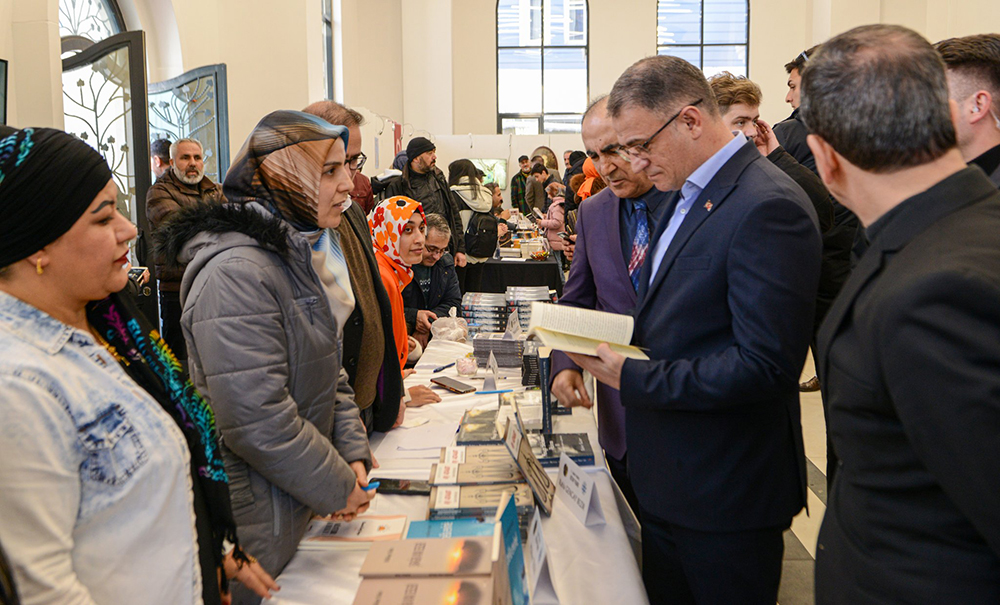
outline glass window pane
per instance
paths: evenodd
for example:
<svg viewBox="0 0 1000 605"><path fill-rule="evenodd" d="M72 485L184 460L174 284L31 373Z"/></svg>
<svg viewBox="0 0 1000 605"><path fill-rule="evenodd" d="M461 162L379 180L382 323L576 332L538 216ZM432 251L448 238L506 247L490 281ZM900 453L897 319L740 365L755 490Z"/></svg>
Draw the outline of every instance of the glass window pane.
<svg viewBox="0 0 1000 605"><path fill-rule="evenodd" d="M547 48L544 52L544 108L546 112L582 112L586 109L588 88L586 50L574 48Z"/></svg>
<svg viewBox="0 0 1000 605"><path fill-rule="evenodd" d="M709 44L747 44L747 0L704 0L704 43Z"/></svg>
<svg viewBox="0 0 1000 605"><path fill-rule="evenodd" d="M704 72L706 77L710 77L722 71L728 71L736 75L747 75L747 51L746 46L740 46L705 46L704 51Z"/></svg>
<svg viewBox="0 0 1000 605"><path fill-rule="evenodd" d="M583 45L587 44L587 7L586 0L545 0L545 46Z"/></svg>
<svg viewBox="0 0 1000 605"><path fill-rule="evenodd" d="M122 32L118 22L106 0L59 0L59 23L60 37L80 36L95 42L101 41L113 35Z"/></svg>
<svg viewBox="0 0 1000 605"><path fill-rule="evenodd" d="M657 45L676 44L701 44L701 0L659 0L657 8Z"/></svg>
<svg viewBox="0 0 1000 605"><path fill-rule="evenodd" d="M544 133L581 133L581 123L582 115L557 115L559 116L545 115L543 121L543 129Z"/></svg>
<svg viewBox="0 0 1000 605"><path fill-rule="evenodd" d="M695 66L701 68L700 46L675 47L667 46L658 48L657 55L666 55L675 56L686 60Z"/></svg>
<svg viewBox="0 0 1000 605"><path fill-rule="evenodd" d="M145 158L137 159L132 157L133 141L129 56L127 48L118 48L92 63L62 73L64 99L64 127L66 131L78 137L97 150L107 161L113 173L113 178L119 191L117 205L120 211L135 222L139 218L133 213L136 189L134 166L139 165L145 166L149 161Z"/></svg>
<svg viewBox="0 0 1000 605"><path fill-rule="evenodd" d="M542 37L542 17L541 12L542 0L499 0L497 10L497 42L499 47L510 46L540 46Z"/></svg>
<svg viewBox="0 0 1000 605"><path fill-rule="evenodd" d="M535 135L539 134L539 120L536 118L502 118L501 123L501 128L502 134L529 135Z"/></svg>
<svg viewBox="0 0 1000 605"><path fill-rule="evenodd" d="M542 109L541 54L540 49L498 49L498 113L541 113Z"/></svg>
<svg viewBox="0 0 1000 605"><path fill-rule="evenodd" d="M148 113L150 137L151 142L162 137L172 141L182 138L193 138L202 143L204 154L204 174L216 182L222 182L218 160L218 131L216 92L216 79L214 75L207 75L193 80L185 84L166 91L148 94Z"/></svg>

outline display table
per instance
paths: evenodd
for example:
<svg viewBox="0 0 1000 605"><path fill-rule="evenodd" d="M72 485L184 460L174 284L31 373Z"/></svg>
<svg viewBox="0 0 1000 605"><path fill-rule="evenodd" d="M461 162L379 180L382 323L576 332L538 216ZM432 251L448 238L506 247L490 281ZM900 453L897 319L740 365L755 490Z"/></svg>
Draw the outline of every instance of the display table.
<svg viewBox="0 0 1000 605"><path fill-rule="evenodd" d="M588 470L594 477L606 521L605 525L584 527L558 497L551 517L542 517L542 526L548 550L549 567L558 596L564 605L588 603L648 603L640 573L616 504L615 489L598 449L596 421L590 410L576 409L573 414L554 416L554 432L587 432L595 448L597 464ZM465 409L497 405L497 395L458 395L436 389L442 396L441 403L407 409L406 419L428 419L427 423L411 429L398 428L385 434L376 433L371 441L373 451L381 466L371 475L426 480L443 447L454 444L454 436ZM351 604L361 580L358 573L368 550L342 550L312 551L300 549L277 579L281 589L269 603L305 605ZM432 376L457 377L453 367L435 375L432 370L470 352L472 346L432 340L416 368L417 372L406 380L407 385L428 384ZM411 521L426 519L428 504L427 496L379 495L375 497L367 514L387 515L406 514ZM519 369L508 369L509 377L499 381L498 388L512 388L520 385ZM477 384L483 380L458 379ZM554 480L556 469L547 469Z"/></svg>
<svg viewBox="0 0 1000 605"><path fill-rule="evenodd" d="M481 292L505 293L507 286L545 286L556 291L561 298L563 283L562 269L557 261L551 257L543 261L538 261L523 259L491 259L486 262L482 277Z"/></svg>

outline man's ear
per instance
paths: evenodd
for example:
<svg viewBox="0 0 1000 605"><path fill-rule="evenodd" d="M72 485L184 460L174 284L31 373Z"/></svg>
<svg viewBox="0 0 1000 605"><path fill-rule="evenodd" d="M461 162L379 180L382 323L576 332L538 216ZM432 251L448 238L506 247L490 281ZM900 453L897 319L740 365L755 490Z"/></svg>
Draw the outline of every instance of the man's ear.
<svg viewBox="0 0 1000 605"><path fill-rule="evenodd" d="M816 164L818 174L828 189L832 191L843 176L841 161L841 157L832 146L820 136L810 133L807 137L807 143L813 154Z"/></svg>

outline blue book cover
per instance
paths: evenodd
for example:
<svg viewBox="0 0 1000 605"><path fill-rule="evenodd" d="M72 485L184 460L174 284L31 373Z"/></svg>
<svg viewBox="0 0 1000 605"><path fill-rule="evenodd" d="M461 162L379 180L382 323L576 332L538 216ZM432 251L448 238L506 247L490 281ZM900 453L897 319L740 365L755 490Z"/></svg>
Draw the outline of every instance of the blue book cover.
<svg viewBox="0 0 1000 605"><path fill-rule="evenodd" d="M457 537L493 536L495 522L474 518L461 518L463 519L445 520L411 521L405 539L444 538Z"/></svg>
<svg viewBox="0 0 1000 605"><path fill-rule="evenodd" d="M518 512L513 497L508 497L502 511L498 512L498 520L501 524L503 537L513 605L529 605L529 598L526 576L526 570L521 540Z"/></svg>

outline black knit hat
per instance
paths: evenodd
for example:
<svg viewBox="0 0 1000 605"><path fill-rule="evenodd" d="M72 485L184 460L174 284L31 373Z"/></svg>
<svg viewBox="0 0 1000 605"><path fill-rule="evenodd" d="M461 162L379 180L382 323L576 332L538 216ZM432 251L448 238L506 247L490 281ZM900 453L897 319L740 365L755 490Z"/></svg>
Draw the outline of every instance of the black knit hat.
<svg viewBox="0 0 1000 605"><path fill-rule="evenodd" d="M420 155L429 151L435 150L436 146L428 139L424 137L415 137L408 142L406 149L406 154L409 161L416 159Z"/></svg>

